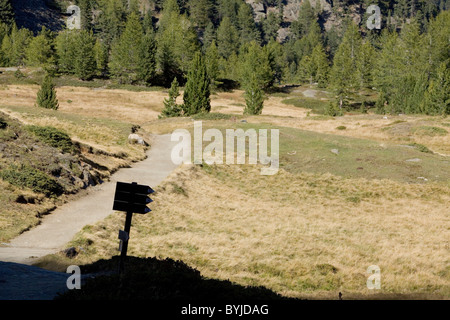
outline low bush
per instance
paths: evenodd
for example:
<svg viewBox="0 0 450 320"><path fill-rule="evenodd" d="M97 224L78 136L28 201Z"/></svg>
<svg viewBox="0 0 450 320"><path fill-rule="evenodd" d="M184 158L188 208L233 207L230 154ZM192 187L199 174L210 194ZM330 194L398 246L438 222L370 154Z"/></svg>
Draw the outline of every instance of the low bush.
<svg viewBox="0 0 450 320"><path fill-rule="evenodd" d="M9 165L11 166L7 169L0 171L0 177L11 184L20 188L28 188L32 190L37 193L41 193L47 196L57 196L63 194L63 187L56 181L45 173L34 168L26 165L22 165L18 166L14 165Z"/></svg>
<svg viewBox="0 0 450 320"><path fill-rule="evenodd" d="M0 118L0 129L5 129L8 125L8 123L2 118Z"/></svg>
<svg viewBox="0 0 450 320"><path fill-rule="evenodd" d="M52 127L27 126L27 130L34 134L36 136L42 141L47 144L53 147L60 149L64 153L71 153L75 151L75 147L70 138L69 135L64 132Z"/></svg>

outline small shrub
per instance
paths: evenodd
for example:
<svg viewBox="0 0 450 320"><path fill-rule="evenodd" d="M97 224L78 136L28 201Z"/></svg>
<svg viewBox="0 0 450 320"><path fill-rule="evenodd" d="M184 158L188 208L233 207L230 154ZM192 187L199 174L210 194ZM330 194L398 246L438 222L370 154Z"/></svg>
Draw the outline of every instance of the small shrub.
<svg viewBox="0 0 450 320"><path fill-rule="evenodd" d="M418 150L418 151L426 153L433 153L432 151L425 146L421 144L416 143L412 143L407 145L414 147Z"/></svg>
<svg viewBox="0 0 450 320"><path fill-rule="evenodd" d="M417 135L424 136L444 136L448 134L448 131L442 128L429 126L421 126L419 127L414 129L414 133Z"/></svg>
<svg viewBox="0 0 450 320"><path fill-rule="evenodd" d="M338 105L336 102L330 102L328 106L325 111L325 115L328 115L334 117L338 116L342 116L343 115L343 111Z"/></svg>
<svg viewBox="0 0 450 320"><path fill-rule="evenodd" d="M14 74L14 77L17 79L21 79L25 78L25 75L19 70L21 69L17 69Z"/></svg>
<svg viewBox="0 0 450 320"><path fill-rule="evenodd" d="M0 118L0 129L6 129L6 128L8 125L8 123L2 118Z"/></svg>
<svg viewBox="0 0 450 320"><path fill-rule="evenodd" d="M32 190L37 193L41 193L47 196L57 196L63 194L63 187L56 181L45 173L38 170L32 167L25 165L18 166L12 165L7 169L0 172L0 177L11 184L20 188L28 188Z"/></svg>
<svg viewBox="0 0 450 320"><path fill-rule="evenodd" d="M346 126L339 126L335 129L340 130L346 130L347 129Z"/></svg>
<svg viewBox="0 0 450 320"><path fill-rule="evenodd" d="M42 141L47 144L51 146L60 149L64 153L72 153L75 149L75 148L69 136L64 132L52 127L29 126L25 127Z"/></svg>
<svg viewBox="0 0 450 320"><path fill-rule="evenodd" d="M186 197L188 197L187 192L186 193L185 189L178 185L174 183L171 183L171 184L173 188L173 193L182 195Z"/></svg>
<svg viewBox="0 0 450 320"><path fill-rule="evenodd" d="M44 79L40 89L38 92L36 101L36 105L43 108L56 110L59 108L59 104L57 99L56 96L56 92L52 77L48 75L46 75Z"/></svg>

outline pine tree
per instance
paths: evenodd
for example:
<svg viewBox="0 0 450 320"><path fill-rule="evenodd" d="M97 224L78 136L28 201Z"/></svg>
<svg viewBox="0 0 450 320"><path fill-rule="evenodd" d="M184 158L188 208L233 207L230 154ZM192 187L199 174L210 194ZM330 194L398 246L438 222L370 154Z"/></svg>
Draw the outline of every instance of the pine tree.
<svg viewBox="0 0 450 320"><path fill-rule="evenodd" d="M190 16L192 22L202 29L206 27L210 21L210 16L212 12L212 5L211 0L190 0L188 4L189 8Z"/></svg>
<svg viewBox="0 0 450 320"><path fill-rule="evenodd" d="M366 41L361 45L357 61L357 69L361 87L371 88L373 85L373 73L375 61L376 53L370 42Z"/></svg>
<svg viewBox="0 0 450 320"><path fill-rule="evenodd" d="M97 72L96 72L98 76L103 76L105 75L107 71L108 59L108 49L104 43L101 39L97 38L93 49L96 63L96 68Z"/></svg>
<svg viewBox="0 0 450 320"><path fill-rule="evenodd" d="M219 17L219 19L223 20L226 16L228 18L232 25L236 28L238 27L237 18L239 8L243 1L241 0L217 0L217 9Z"/></svg>
<svg viewBox="0 0 450 320"><path fill-rule="evenodd" d="M25 63L29 66L37 67L41 67L46 65L50 62L53 57L54 53L53 46L53 40L48 32L44 26L37 36L32 38L30 42L25 51L26 58Z"/></svg>
<svg viewBox="0 0 450 320"><path fill-rule="evenodd" d="M141 44L140 61L138 69L138 79L148 84L151 82L155 75L156 69L156 42L154 33L150 29L144 36Z"/></svg>
<svg viewBox="0 0 450 320"><path fill-rule="evenodd" d="M352 23L348 26L343 39L335 55L332 68L330 74L330 80L338 99L339 108L343 108L347 101L348 97L351 92L356 90L359 86L357 70L357 59L361 42L361 38L356 25Z"/></svg>
<svg viewBox="0 0 450 320"><path fill-rule="evenodd" d="M197 35L186 15L181 15L178 5L176 0L165 0L162 15L156 37L157 41L157 62L162 75L162 82L166 85L170 84L174 77L180 78L188 72L190 64L193 58L195 53L199 48L199 44Z"/></svg>
<svg viewBox="0 0 450 320"><path fill-rule="evenodd" d="M47 74L44 78L43 82L40 89L37 94L37 96L36 105L43 108L56 110L59 108L59 104L56 96L56 92L55 87L53 83L53 79Z"/></svg>
<svg viewBox="0 0 450 320"><path fill-rule="evenodd" d="M311 58L315 68L314 79L318 84L318 86L322 88L326 87L328 80L329 70L330 72L329 62L324 48L320 42L313 50Z"/></svg>
<svg viewBox="0 0 450 320"><path fill-rule="evenodd" d="M164 99L164 103L163 101L165 107L162 112L159 118L168 117L177 117L182 115L182 110L180 106L179 105L178 106L176 101L179 95L180 95L179 90L179 86L178 82L176 78L174 78L169 91L169 97L168 99Z"/></svg>
<svg viewBox="0 0 450 320"><path fill-rule="evenodd" d="M276 40L278 36L278 31L280 28L281 20L279 15L271 11L267 15L265 19L264 19L262 23L264 34L264 39L267 43L272 40Z"/></svg>
<svg viewBox="0 0 450 320"><path fill-rule="evenodd" d="M8 33L9 27L5 24L0 22L0 66L6 66L7 64L6 57L5 59L5 54L2 50L1 46L3 42L3 40Z"/></svg>
<svg viewBox="0 0 450 320"><path fill-rule="evenodd" d="M26 56L25 51L29 43L32 38L32 34L29 30L24 28L18 29L14 24L10 35L6 35L3 39L2 44L2 50L4 54L5 61L8 66L22 66L25 64L25 60Z"/></svg>
<svg viewBox="0 0 450 320"><path fill-rule="evenodd" d="M96 27L98 27L101 39L109 46L113 40L118 38L122 32L125 27L126 23L127 12L126 7L126 3L122 0L98 0L98 6L100 10L100 13Z"/></svg>
<svg viewBox="0 0 450 320"><path fill-rule="evenodd" d="M264 93L261 87L260 81L257 79L255 74L253 73L245 87L245 97L246 105L244 109L244 114L255 115L259 115L262 113L264 102Z"/></svg>
<svg viewBox="0 0 450 320"><path fill-rule="evenodd" d="M183 110L185 115L189 116L194 114L201 113L210 112L211 108L210 101L210 81L208 76L204 59L201 53L197 52L192 62L188 75L183 99L184 101Z"/></svg>
<svg viewBox="0 0 450 320"><path fill-rule="evenodd" d="M219 53L222 58L228 59L233 53L237 54L239 46L239 38L237 29L232 25L230 20L228 17L224 17L219 26L217 32L217 44Z"/></svg>
<svg viewBox="0 0 450 320"><path fill-rule="evenodd" d="M450 74L449 61L445 62L442 62L438 68L436 78L431 80L428 88L425 95L421 111L428 114L437 115L450 115Z"/></svg>
<svg viewBox="0 0 450 320"><path fill-rule="evenodd" d="M253 16L253 12L251 6L243 1L239 8L237 19L238 19L239 33L239 37L241 45L248 43L252 41L260 42L261 38L258 30L257 30Z"/></svg>
<svg viewBox="0 0 450 320"><path fill-rule="evenodd" d="M205 56L206 61L207 73L210 79L212 87L214 87L217 85L217 81L219 74L219 56L218 51L215 40L213 40L213 41L206 51Z"/></svg>
<svg viewBox="0 0 450 320"><path fill-rule="evenodd" d="M11 0L0 0L0 23L4 23L10 27L15 23L14 18L14 12L11 4Z"/></svg>
<svg viewBox="0 0 450 320"><path fill-rule="evenodd" d="M301 60L299 64L298 71L299 78L301 82L308 81L310 85L311 83L312 85L315 75L316 69L314 63L312 59L309 55L304 55Z"/></svg>
<svg viewBox="0 0 450 320"><path fill-rule="evenodd" d="M142 61L142 49L144 33L138 17L133 11L128 17L127 23L123 34L113 42L111 49L111 56L109 66L110 71L113 77L117 78L121 83L134 83L139 80L139 73Z"/></svg>
<svg viewBox="0 0 450 320"><path fill-rule="evenodd" d="M93 26L92 23L93 16L92 13L92 5L91 0L77 0L75 5L79 6L81 13L81 28L84 30L91 30Z"/></svg>
<svg viewBox="0 0 450 320"><path fill-rule="evenodd" d="M213 41L215 41L217 46L217 37L215 28L213 23L211 22L213 21L209 21L207 25L203 34L203 52L206 52L207 48L210 46Z"/></svg>
<svg viewBox="0 0 450 320"><path fill-rule="evenodd" d="M278 81L279 84L283 78L283 74L285 63L283 47L279 42L275 40L271 40L265 47L264 45L264 50L266 50L267 58L268 56L270 66L273 73L273 82Z"/></svg>
<svg viewBox="0 0 450 320"><path fill-rule="evenodd" d="M94 49L95 43L95 39L93 35L92 31L83 30L79 30L76 34L75 44L76 48L75 53L75 59L73 62L74 68L74 72L77 77L82 80L89 80L94 77L97 72L97 63Z"/></svg>
<svg viewBox="0 0 450 320"><path fill-rule="evenodd" d="M257 42L254 41L246 46L244 46L240 56L240 82L243 87L246 87L248 83L252 82L252 78L254 75L259 82L261 88L266 89L272 86L274 81L274 72L271 65L269 57L269 51L262 48L260 46Z"/></svg>
<svg viewBox="0 0 450 320"><path fill-rule="evenodd" d="M317 21L317 16L310 4L309 0L306 0L301 3L297 20L292 23L291 30L293 34L296 39L300 39L309 33L311 24Z"/></svg>
<svg viewBox="0 0 450 320"><path fill-rule="evenodd" d="M66 30L59 33L55 40L56 49L57 61L59 72L73 74L74 72L74 62L76 58L76 52L77 50L76 45L76 41L78 30Z"/></svg>

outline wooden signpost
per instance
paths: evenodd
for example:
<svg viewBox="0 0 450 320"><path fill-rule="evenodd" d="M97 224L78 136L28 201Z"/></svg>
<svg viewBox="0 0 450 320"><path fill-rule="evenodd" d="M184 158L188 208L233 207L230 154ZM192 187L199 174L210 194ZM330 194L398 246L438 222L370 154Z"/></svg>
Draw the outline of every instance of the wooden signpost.
<svg viewBox="0 0 450 320"><path fill-rule="evenodd" d="M154 201L147 196L155 192L151 187L143 185L138 185L136 182L130 183L117 182L114 201L113 210L126 212L125 229L119 231L120 246L121 256L119 268L119 272L122 273L124 268L124 263L127 253L130 230L133 213L144 214L151 212L151 210L146 205Z"/></svg>

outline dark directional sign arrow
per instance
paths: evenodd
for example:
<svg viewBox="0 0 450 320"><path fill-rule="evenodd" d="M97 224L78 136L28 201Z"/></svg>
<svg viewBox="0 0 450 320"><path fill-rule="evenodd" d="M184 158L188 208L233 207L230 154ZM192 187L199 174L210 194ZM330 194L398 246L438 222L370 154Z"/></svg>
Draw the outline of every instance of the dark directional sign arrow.
<svg viewBox="0 0 450 320"><path fill-rule="evenodd" d="M120 251L121 249L121 256L119 268L119 272L122 272L124 267L124 261L126 257L133 213L144 214L151 212L151 210L146 205L154 201L147 196L155 192L151 187L143 185L138 185L136 182L130 183L117 182L113 206L113 210L126 212L125 230L119 232L119 238L121 241Z"/></svg>

